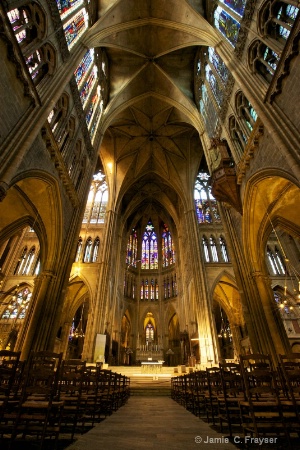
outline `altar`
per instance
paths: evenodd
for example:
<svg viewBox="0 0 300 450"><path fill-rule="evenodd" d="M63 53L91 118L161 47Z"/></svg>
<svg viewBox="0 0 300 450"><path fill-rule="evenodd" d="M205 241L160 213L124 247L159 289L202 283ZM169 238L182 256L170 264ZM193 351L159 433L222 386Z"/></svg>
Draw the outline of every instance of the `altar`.
<svg viewBox="0 0 300 450"><path fill-rule="evenodd" d="M141 362L141 372L147 374L157 374L162 372L162 366L164 362L165 361L143 361L145 362Z"/></svg>

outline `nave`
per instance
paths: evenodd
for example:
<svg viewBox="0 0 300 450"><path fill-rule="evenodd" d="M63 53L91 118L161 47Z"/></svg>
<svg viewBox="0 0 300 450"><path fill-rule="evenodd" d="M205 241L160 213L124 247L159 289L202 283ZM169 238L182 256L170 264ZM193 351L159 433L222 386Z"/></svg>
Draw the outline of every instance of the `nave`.
<svg viewBox="0 0 300 450"><path fill-rule="evenodd" d="M207 438L224 440L221 434L214 430L206 423L189 412L170 398L165 396L154 397L144 396L131 396L126 404L115 413L99 424L87 433L79 437L77 441L70 445L66 450L100 450L139 450L143 449L170 450L187 450L201 448L215 448L227 450L237 448L233 444L224 442L216 444L204 443ZM201 443L199 437L203 438ZM195 441L199 439L199 444Z"/></svg>

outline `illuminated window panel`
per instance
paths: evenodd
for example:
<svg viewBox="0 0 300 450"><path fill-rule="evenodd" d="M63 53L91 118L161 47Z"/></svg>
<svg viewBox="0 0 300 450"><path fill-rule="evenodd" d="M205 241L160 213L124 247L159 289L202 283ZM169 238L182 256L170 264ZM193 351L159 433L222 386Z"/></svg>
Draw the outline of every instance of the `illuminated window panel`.
<svg viewBox="0 0 300 450"><path fill-rule="evenodd" d="M65 18L76 9L79 5L83 4L83 0L56 0L57 6L62 20Z"/></svg>
<svg viewBox="0 0 300 450"><path fill-rule="evenodd" d="M210 61L213 65L222 80L225 85L228 79L229 73L229 72L225 64L218 54L215 51L212 47L209 47L208 50L209 59Z"/></svg>
<svg viewBox="0 0 300 450"><path fill-rule="evenodd" d="M86 75L92 64L94 59L94 49L91 49L86 52L81 62L74 73L77 85L81 85L80 84Z"/></svg>
<svg viewBox="0 0 300 450"><path fill-rule="evenodd" d="M218 6L215 11L214 16L214 23L216 27L224 36L230 43L234 48L236 44L238 37L240 26L239 22L238 22L229 14L220 7Z"/></svg>
<svg viewBox="0 0 300 450"><path fill-rule="evenodd" d="M83 85L79 92L82 104L85 105L88 98L94 86L97 79L97 70L96 66L94 66L91 72L86 81Z"/></svg>
<svg viewBox="0 0 300 450"><path fill-rule="evenodd" d="M85 9L84 8L81 10L64 25L64 31L67 43L69 50L73 47L77 40L83 33L87 28L88 26L88 15Z"/></svg>
<svg viewBox="0 0 300 450"><path fill-rule="evenodd" d="M247 0L220 0L220 1L232 10L238 14L242 17L243 17Z"/></svg>

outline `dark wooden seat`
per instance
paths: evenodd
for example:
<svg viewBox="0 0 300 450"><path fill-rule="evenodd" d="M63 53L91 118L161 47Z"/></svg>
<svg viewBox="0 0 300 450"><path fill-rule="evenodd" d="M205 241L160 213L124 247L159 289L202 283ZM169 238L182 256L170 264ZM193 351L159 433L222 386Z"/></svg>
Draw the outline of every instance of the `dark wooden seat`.
<svg viewBox="0 0 300 450"><path fill-rule="evenodd" d="M25 370L25 376L20 401L16 409L16 418L13 429L12 438L12 443L20 433L24 439L28 436L36 436L39 444L39 448L42 448L45 437L54 437L55 441L52 448L56 448L57 443L60 430L61 419L61 415L63 407L63 402L58 400L57 393L58 375L62 358L62 354L44 351L42 352L33 352L30 356L28 363Z"/></svg>
<svg viewBox="0 0 300 450"><path fill-rule="evenodd" d="M277 375L272 365L271 358L267 355L255 354L253 355L241 356L241 367L245 388L246 396L246 400L240 402L240 406L243 432L245 436L249 434L257 438L262 436L275 437L284 436L289 442L289 435L284 421L283 410L278 390L277 379Z"/></svg>

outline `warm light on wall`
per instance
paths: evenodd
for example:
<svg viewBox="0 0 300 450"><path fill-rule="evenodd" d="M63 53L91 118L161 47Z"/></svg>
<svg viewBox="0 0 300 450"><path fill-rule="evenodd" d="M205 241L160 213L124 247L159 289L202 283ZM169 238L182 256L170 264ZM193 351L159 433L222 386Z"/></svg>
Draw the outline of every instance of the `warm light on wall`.
<svg viewBox="0 0 300 450"><path fill-rule="evenodd" d="M111 175L112 174L113 164L114 163L109 162L108 164L107 162L108 171Z"/></svg>

